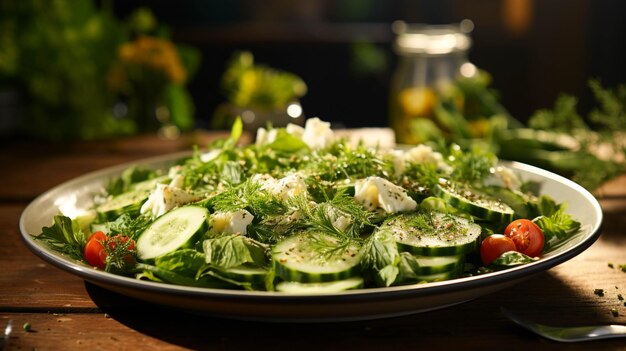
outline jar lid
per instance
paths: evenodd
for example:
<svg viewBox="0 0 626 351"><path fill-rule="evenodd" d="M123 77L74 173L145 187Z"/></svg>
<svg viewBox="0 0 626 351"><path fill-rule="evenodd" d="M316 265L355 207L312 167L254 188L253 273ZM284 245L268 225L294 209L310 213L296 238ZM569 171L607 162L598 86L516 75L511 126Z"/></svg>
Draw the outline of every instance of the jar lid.
<svg viewBox="0 0 626 351"><path fill-rule="evenodd" d="M392 24L392 29L397 35L395 43L395 49L400 53L414 53L434 55L448 54L454 52L467 51L471 46L471 39L468 34L473 30L473 23L469 20L464 20L458 25L438 25L408 24L402 21L397 21Z"/></svg>

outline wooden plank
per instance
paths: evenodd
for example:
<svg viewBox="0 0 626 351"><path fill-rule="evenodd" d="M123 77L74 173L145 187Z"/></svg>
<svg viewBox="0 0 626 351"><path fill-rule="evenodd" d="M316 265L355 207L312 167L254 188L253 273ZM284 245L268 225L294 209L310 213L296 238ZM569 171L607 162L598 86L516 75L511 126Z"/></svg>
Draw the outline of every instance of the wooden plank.
<svg viewBox="0 0 626 351"><path fill-rule="evenodd" d="M0 204L0 268L0 310L27 310L38 309L42 311L75 308L97 308L93 302L86 293L83 280L48 264L33 254L23 243L19 233L18 222L20 214L24 207L23 205L12 205Z"/></svg>
<svg viewBox="0 0 626 351"><path fill-rule="evenodd" d="M294 350L317 350L321 349L340 350L420 349L426 346L431 349L466 349L468 345L483 349L501 349L503 344L518 349L531 348L538 350L588 350L589 344L561 344L548 341L522 330L500 314L499 308L502 304L540 319L551 319L548 315L559 314L561 322L567 320L571 323L585 323L596 321L588 315L597 307L572 291L552 272L539 275L516 287L449 308L404 317L369 321L309 324L303 323L268 323L222 319L166 309L105 292L92 291L103 308L103 313L72 313L56 314L0 313L0 324L10 318L19 326L28 321L36 332L28 333L18 329L11 345L16 349L104 349L177 349L238 350L251 349ZM593 348L605 350L623 350L623 342L619 340L596 341ZM555 308L554 294L562 294L564 302ZM531 306L526 301L533 301Z"/></svg>
<svg viewBox="0 0 626 351"><path fill-rule="evenodd" d="M184 350L185 348L171 343L159 340L157 336L148 336L139 331L127 327L102 313L92 314L76 314L42 313L38 314L18 313L0 314L0 321L2 328L9 319L13 320L14 330L9 345L9 350L157 350ZM31 324L32 328L30 332L24 331L23 326L27 322Z"/></svg>

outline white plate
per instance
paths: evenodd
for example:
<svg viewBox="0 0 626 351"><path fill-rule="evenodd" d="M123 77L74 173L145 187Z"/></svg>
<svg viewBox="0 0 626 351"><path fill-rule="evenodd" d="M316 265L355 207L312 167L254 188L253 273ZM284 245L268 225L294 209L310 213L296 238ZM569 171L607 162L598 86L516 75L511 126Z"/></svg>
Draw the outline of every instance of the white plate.
<svg viewBox="0 0 626 351"><path fill-rule="evenodd" d="M505 164L516 170L524 180L534 180L542 183L542 193L549 195L559 202L568 202L568 213L582 223L582 230L564 245L545 255L538 261L525 265L484 275L426 284L356 290L324 295L288 295L271 292L256 292L186 287L138 280L97 270L52 250L43 243L32 239L31 235L40 234L42 226L49 226L53 217L61 211L67 215L88 207L93 194L102 188L108 180L120 174L129 164L109 168L82 176L53 188L36 198L23 212L20 219L20 229L26 245L37 255L51 264L104 288L132 297L159 304L204 314L241 319L285 321L335 321L369 319L406 315L440 308L464 302L513 285L536 273L544 271L568 260L583 252L597 239L602 219L602 213L598 201L586 190L570 180L533 166L513 162ZM155 168L166 167L185 154L178 153L133 163Z"/></svg>

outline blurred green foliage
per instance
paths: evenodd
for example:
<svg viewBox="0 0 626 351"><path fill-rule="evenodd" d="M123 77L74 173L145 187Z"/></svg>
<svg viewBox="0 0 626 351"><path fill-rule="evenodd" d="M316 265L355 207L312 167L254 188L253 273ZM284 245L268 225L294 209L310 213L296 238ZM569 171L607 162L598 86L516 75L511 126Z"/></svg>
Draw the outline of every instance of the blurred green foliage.
<svg viewBox="0 0 626 351"><path fill-rule="evenodd" d="M245 108L252 110L259 116L258 120L266 119L271 123L284 123L285 110L289 103L296 102L307 93L307 84L297 75L261 64L255 63L253 54L248 51L241 51L233 54L221 78L221 89L227 100L215 109L211 123L213 129L228 129ZM259 125L252 124L245 127L254 132Z"/></svg>
<svg viewBox="0 0 626 351"><path fill-rule="evenodd" d="M126 114L114 113L114 106L121 101L127 102L142 94L140 81L133 82L135 90L120 90L110 84L112 68L120 61L119 48L140 35L167 36L167 31L159 30L156 20L148 9L140 9L124 22L116 19L110 11L110 2L103 2L97 7L93 1L67 0L46 1L40 0L1 0L0 5L0 65L0 90L18 90L22 95L24 104L22 120L23 132L31 136L53 140L82 139L95 139L132 134L147 130L142 123L146 111L132 110L129 105ZM169 112L171 123L178 123L183 130L193 125L193 105L183 85L199 62L199 56L194 50L183 48L184 54L190 58L180 60L189 65L185 81L172 82L166 81L159 86L159 91L148 94L142 99L152 99L151 104L166 103L175 108ZM149 79L147 74L138 80Z"/></svg>
<svg viewBox="0 0 626 351"><path fill-rule="evenodd" d="M253 55L249 52L245 51L235 54L229 63L227 68L222 77L222 87L228 100L237 106L270 110L283 107L305 95L308 88L301 78L291 73L279 70L260 64L255 64Z"/></svg>
<svg viewBox="0 0 626 351"><path fill-rule="evenodd" d="M552 109L538 109L529 119L527 125L512 117L499 102L497 93L490 88L491 77L485 71L479 71L477 75L470 78L461 78L456 81L455 94L446 99L441 99L436 108L434 118L438 126L447 126L436 131L429 140L440 144L453 143L460 145L467 149L478 146L489 149L503 159L520 161L544 168L570 178L590 190L595 190L605 182L626 173L626 144L624 137L626 130L626 85L622 84L612 89L602 86L598 80L589 80L589 86L595 98L595 106L586 117L578 113L578 99L572 95L563 94L557 98ZM462 104L454 103L459 97Z"/></svg>

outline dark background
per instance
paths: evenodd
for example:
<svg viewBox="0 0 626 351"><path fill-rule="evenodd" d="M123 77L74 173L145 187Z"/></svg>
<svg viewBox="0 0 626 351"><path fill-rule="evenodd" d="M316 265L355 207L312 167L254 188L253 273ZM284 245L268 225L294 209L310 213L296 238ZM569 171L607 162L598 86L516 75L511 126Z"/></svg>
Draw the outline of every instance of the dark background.
<svg viewBox="0 0 626 351"><path fill-rule="evenodd" d="M149 6L160 22L170 27L174 41L192 45L202 51L202 67L188 86L196 103L196 117L201 128L207 126L215 107L225 99L219 90L219 80L228 59L236 50L251 50L257 62L292 72L302 77L308 86L308 94L301 100L307 117L316 116L347 127L384 126L387 122L389 80L397 59L391 48L393 38L391 23L396 20L433 24L454 23L466 18L474 21L473 46L469 53L469 61L492 74L494 88L500 92L502 102L516 118L525 121L536 109L550 107L561 92L580 97L580 109L583 114L592 107L593 101L587 86L588 78L599 78L605 86L613 87L626 81L626 0L476 0L472 1L454 0L428 1L390 0L237 0L185 1L155 0L147 1L128 0L114 2L114 12L121 17L127 16L137 6ZM370 53L374 52L377 64L363 67L357 43L366 43Z"/></svg>

